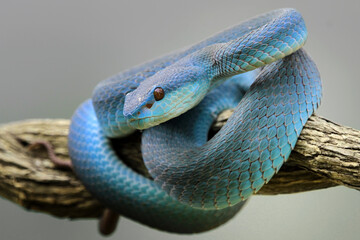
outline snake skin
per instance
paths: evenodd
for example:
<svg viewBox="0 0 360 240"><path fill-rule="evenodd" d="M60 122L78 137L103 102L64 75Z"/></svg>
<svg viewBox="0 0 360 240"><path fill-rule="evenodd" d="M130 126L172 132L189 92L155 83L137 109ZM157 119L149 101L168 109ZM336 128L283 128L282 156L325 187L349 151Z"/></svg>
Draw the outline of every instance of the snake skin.
<svg viewBox="0 0 360 240"><path fill-rule="evenodd" d="M180 233L192 233L205 231L221 225L233 217L242 207L248 198L270 180L288 158L307 120L320 103L321 93L321 82L316 66L302 48L308 34L302 16L293 9L280 9L257 17L229 29L191 47L149 62L114 76L98 84L91 99L84 102L73 115L69 135L69 151L76 174L90 192L106 206L136 221L161 230ZM122 162L112 148L110 138L126 136L136 130L150 127L155 126L144 131L142 137L142 151L145 164L154 180L148 179L137 173ZM217 114L227 108L235 108L234 114L215 136L208 140L208 131ZM155 84L165 87L165 99L152 103L151 109L144 109L150 98L149 88ZM194 98L194 102L185 102L187 96Z"/></svg>

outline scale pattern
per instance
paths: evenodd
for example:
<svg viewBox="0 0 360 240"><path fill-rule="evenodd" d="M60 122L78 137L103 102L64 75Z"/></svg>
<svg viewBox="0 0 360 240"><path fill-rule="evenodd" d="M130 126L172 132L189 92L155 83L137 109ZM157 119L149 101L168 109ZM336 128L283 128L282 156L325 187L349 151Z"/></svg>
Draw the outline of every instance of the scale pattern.
<svg viewBox="0 0 360 240"><path fill-rule="evenodd" d="M157 183L173 197L196 208L215 209L220 209L237 204L259 190L280 168L288 158L307 120L320 103L321 93L321 84L319 75L315 65L302 49L295 53L270 65L265 67L237 106L233 115L219 133L204 145L194 143L192 140L197 132L197 128L183 132L184 122L191 124L191 120L186 120L189 113L174 120L150 129L144 133L142 149L144 160L147 168ZM177 134L183 133L179 139L173 137L174 127ZM179 150L175 150L168 146L177 146ZM205 120L201 122L210 122Z"/></svg>
<svg viewBox="0 0 360 240"><path fill-rule="evenodd" d="M182 233L189 233L205 231L218 226L232 218L241 208L248 197L259 190L280 168L283 162L287 160L306 121L319 104L321 96L321 82L315 65L301 47L306 42L307 33L304 22L300 14L292 9L280 9L257 17L216 35L185 50L179 51L139 66L114 76L98 84L94 91L92 99L85 102L74 112L69 133L69 151L74 167L74 171L87 188L105 205L132 219L161 230ZM183 63L202 66L211 78L212 87L220 85L209 93L199 105L179 117L153 128L144 131L142 141L142 150L145 163L155 181L143 177L125 165L114 152L108 138L126 136L134 131L123 114L125 95L138 87L140 83L150 78L160 71L176 67ZM237 107L235 112L220 132L207 142L207 132L216 115L224 109ZM257 68L263 68L257 77L258 71L243 73Z"/></svg>
<svg viewBox="0 0 360 240"><path fill-rule="evenodd" d="M206 231L222 224L233 217L240 209L244 203L219 211L205 211L192 208L172 198L152 181L135 172L120 161L111 146L110 140L106 138L100 127L90 99L82 104L73 116L69 134L69 147L70 155L74 163L74 170L85 186L88 189L105 205L117 211L123 215L147 225L162 230L181 233L190 233Z"/></svg>

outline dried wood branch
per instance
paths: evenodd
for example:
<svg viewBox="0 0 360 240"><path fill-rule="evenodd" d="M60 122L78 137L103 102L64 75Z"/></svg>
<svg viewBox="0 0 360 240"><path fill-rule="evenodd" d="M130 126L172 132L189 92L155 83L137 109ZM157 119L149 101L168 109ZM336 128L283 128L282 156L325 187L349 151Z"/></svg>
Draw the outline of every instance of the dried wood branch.
<svg viewBox="0 0 360 240"><path fill-rule="evenodd" d="M28 146L34 141L43 140L47 141L53 145L56 155L61 158L68 160L67 139L69 120L55 119L39 119L11 123L0 126L0 195L28 209L45 212L58 217L79 218L99 217L104 207L96 200L92 196L76 178L72 172L57 169L49 159L45 149L29 150ZM265 194L269 195L293 193L331 187L341 185L360 190L360 131L336 124L324 118L317 116L312 116L306 125L290 158L284 165L280 171L258 194ZM140 132L127 138L117 140L113 142L119 155L126 163L145 176L149 176L141 160L140 145ZM220 115L213 128L215 132L224 124L232 112L227 111Z"/></svg>

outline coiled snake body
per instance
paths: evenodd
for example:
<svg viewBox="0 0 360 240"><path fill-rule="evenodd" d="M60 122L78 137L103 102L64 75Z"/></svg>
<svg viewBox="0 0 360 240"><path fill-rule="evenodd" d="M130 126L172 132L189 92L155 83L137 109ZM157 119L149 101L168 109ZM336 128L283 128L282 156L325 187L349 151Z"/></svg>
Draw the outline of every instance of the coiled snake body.
<svg viewBox="0 0 360 240"><path fill-rule="evenodd" d="M302 48L308 35L301 14L292 9L280 9L257 17L231 28L187 49L144 64L114 76L102 82L95 88L92 100L88 100L77 109L72 119L69 136L69 151L76 174L88 189L105 205L128 217L152 227L167 231L183 233L201 232L219 226L235 215L248 197L259 190L279 169L289 156L305 123L319 104L321 96L321 82L316 66ZM150 180L135 172L121 161L111 147L109 138L126 136L136 129L146 129L142 136L142 153L145 164L154 180ZM235 108L235 112L224 127L207 142L208 130L215 116L226 108Z"/></svg>

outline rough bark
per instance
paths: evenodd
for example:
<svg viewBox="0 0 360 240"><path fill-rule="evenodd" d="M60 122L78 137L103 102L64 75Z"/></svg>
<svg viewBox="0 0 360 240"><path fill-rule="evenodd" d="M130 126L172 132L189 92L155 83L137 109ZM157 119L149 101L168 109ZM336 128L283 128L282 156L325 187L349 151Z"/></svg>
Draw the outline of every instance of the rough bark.
<svg viewBox="0 0 360 240"><path fill-rule="evenodd" d="M55 168L54 164L49 160L45 149L28 149L29 144L38 140L44 140L50 142L53 146L57 156L68 160L67 139L69 120L41 119L43 120L29 120L11 123L0 126L0 195L28 209L45 212L59 217L80 218L99 217L104 207L96 200L91 195L77 179L71 171L66 171ZM306 125L290 158L284 165L280 171L258 194L270 195L300 192L342 185L359 190L360 186L360 131L339 125L318 116L312 116ZM127 138L114 141L113 144L121 158L129 165L146 176L148 174L141 160L140 147L140 134L138 133ZM223 125L231 114L231 110L220 115L213 128L215 132Z"/></svg>

